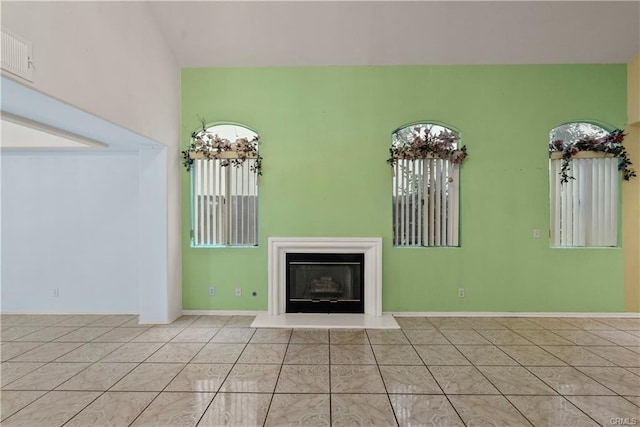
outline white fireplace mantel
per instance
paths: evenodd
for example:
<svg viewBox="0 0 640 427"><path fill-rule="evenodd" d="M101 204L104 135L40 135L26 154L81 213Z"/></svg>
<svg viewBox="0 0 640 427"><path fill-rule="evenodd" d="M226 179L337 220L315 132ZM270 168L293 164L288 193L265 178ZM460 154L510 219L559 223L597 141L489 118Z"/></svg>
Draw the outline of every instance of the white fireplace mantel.
<svg viewBox="0 0 640 427"><path fill-rule="evenodd" d="M378 317L382 316L382 238L355 238L297 237L269 237L268 242L268 315L278 315L286 313L286 253L364 253L364 314Z"/></svg>

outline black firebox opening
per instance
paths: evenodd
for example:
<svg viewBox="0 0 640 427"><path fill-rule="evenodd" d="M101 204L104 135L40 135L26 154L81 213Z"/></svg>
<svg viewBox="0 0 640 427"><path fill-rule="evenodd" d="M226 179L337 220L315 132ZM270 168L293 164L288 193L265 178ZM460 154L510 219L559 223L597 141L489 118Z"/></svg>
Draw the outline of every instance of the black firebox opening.
<svg viewBox="0 0 640 427"><path fill-rule="evenodd" d="M364 254L300 253L286 253L286 313L293 313L302 312L307 313L364 313Z"/></svg>

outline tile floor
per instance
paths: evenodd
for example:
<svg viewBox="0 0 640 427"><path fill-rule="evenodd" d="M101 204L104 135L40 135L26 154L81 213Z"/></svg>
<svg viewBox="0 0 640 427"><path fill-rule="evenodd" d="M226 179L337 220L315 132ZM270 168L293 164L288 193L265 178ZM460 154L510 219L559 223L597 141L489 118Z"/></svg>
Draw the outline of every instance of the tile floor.
<svg viewBox="0 0 640 427"><path fill-rule="evenodd" d="M542 426L625 425L640 423L640 319L594 318L500 318L398 317L401 330L359 330L251 329L252 316L184 316L169 325L141 326L134 315L1 315L1 416L3 426L193 426L254 425L277 426L467 425Z"/></svg>

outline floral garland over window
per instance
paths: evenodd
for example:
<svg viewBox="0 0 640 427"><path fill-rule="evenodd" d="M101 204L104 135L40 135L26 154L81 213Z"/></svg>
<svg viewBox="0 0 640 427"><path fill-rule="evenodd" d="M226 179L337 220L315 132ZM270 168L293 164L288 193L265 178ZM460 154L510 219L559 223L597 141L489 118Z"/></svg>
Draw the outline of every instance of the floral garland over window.
<svg viewBox="0 0 640 427"><path fill-rule="evenodd" d="M405 159L412 160L423 159L433 157L445 159L457 164L463 163L467 157L467 149L465 145L457 149L457 143L460 138L457 132L438 126L441 130L437 133L433 131L433 125L420 124L413 126L407 127L400 129L393 134L393 142L390 151L391 157L387 160L391 165L395 164L397 159Z"/></svg>
<svg viewBox="0 0 640 427"><path fill-rule="evenodd" d="M194 162L194 158L199 156L209 159L221 159L220 166L225 167L230 166L239 167L248 159L255 159L254 164L249 169L258 175L262 175L261 167L262 165L262 158L258 152L258 145L259 137L257 134L251 139L245 137L239 138L232 142L208 131L205 126L202 119L203 126L202 129L191 134L191 142L187 150L182 151L182 162L187 171L190 171Z"/></svg>
<svg viewBox="0 0 640 427"><path fill-rule="evenodd" d="M635 170L631 167L632 163L629 158L623 143L625 135L621 129L616 129L606 135L601 137L583 136L572 143L568 143L561 139L553 140L549 145L549 153L562 152L561 179L561 183L566 183L575 177L569 175L570 165L572 158L580 152L589 151L609 154L619 159L618 170L623 172L623 179L628 181L633 177L637 176Z"/></svg>

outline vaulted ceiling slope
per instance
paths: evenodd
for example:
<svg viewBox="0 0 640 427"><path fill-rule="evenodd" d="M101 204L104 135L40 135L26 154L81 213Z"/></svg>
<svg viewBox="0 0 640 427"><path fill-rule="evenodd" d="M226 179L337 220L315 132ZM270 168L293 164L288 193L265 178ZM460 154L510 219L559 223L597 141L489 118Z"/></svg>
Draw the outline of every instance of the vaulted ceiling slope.
<svg viewBox="0 0 640 427"><path fill-rule="evenodd" d="M530 1L469 1L352 1L290 1L278 2L210 1L188 2L149 2L148 4L180 65L184 67L364 65L475 64L627 63L640 49L640 1L619 2L615 1Z"/></svg>

